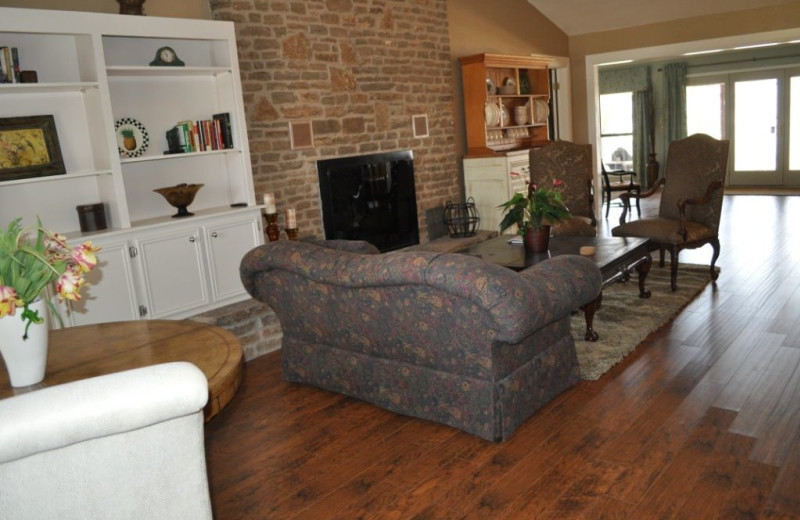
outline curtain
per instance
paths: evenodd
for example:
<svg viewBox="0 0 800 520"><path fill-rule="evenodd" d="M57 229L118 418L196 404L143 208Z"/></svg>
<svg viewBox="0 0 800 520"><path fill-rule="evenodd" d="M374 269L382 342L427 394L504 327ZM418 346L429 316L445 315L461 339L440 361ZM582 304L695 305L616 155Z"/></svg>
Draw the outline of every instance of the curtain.
<svg viewBox="0 0 800 520"><path fill-rule="evenodd" d="M639 181L643 188L648 188L649 184L646 173L646 166L649 152L651 154L650 137L650 133L653 122L651 121L652 113L649 106L651 99L651 93L649 89L633 92L633 171L637 172Z"/></svg>
<svg viewBox="0 0 800 520"><path fill-rule="evenodd" d="M676 62L664 66L665 120L665 145L664 150L668 150L668 146L671 141L684 138L687 134L686 111L686 85L687 63L683 62Z"/></svg>

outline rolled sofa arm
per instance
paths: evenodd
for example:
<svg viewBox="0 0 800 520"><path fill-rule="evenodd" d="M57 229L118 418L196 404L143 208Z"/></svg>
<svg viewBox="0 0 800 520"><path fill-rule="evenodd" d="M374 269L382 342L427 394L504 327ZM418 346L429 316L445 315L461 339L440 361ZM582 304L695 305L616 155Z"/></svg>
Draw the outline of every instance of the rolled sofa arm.
<svg viewBox="0 0 800 520"><path fill-rule="evenodd" d="M106 375L55 386L0 400L0 465L37 453L60 448L88 440L132 431L175 418L201 412L208 399L208 382L202 371L189 362L173 362Z"/></svg>

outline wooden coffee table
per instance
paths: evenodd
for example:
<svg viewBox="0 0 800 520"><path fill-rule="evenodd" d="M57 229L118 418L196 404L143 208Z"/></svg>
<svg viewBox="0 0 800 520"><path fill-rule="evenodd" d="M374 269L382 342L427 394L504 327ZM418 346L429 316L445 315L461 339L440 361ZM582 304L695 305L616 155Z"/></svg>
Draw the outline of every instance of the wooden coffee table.
<svg viewBox="0 0 800 520"><path fill-rule="evenodd" d="M519 271L552 257L567 254L580 254L581 246L595 246L595 253L589 256L600 269L604 288L617 281L629 279L631 271L636 268L639 274L639 298L650 298L650 292L644 285L652 263L649 240L644 238L612 237L558 236L551 237L549 251L538 254L526 254L522 244L510 244L509 240L515 235L503 235L478 244L461 251L459 253L477 256L489 262ZM583 307L587 328L585 339L589 341L596 341L599 336L593 329L593 318L602 301L602 290L597 299Z"/></svg>
<svg viewBox="0 0 800 520"><path fill-rule="evenodd" d="M209 382L209 401L204 411L206 422L219 412L234 396L241 382L243 358L240 342L232 333L219 327L186 320L143 320L80 326L50 331L46 372L44 381L31 387L11 388L5 367L0 358L0 399L41 388L126 370L175 361L189 361L202 370Z"/></svg>

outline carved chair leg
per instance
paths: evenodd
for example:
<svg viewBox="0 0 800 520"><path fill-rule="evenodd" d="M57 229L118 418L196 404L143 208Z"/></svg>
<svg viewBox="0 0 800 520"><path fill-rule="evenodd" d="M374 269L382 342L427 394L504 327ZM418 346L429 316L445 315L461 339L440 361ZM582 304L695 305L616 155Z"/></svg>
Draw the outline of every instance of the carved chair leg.
<svg viewBox="0 0 800 520"><path fill-rule="evenodd" d="M718 259L720 252L720 243L718 238L715 238L710 241L713 249L713 253L710 265L710 274L711 280L717 280L719 275L717 271L716 273L715 266L716 260Z"/></svg>
<svg viewBox="0 0 800 520"><path fill-rule="evenodd" d="M670 251L671 257L671 289L673 292L677 290L677 280L678 262L679 250L677 246L672 246Z"/></svg>
<svg viewBox="0 0 800 520"><path fill-rule="evenodd" d="M608 218L610 209L611 195L610 189L607 188L602 191L605 196L606 211L605 215L606 219Z"/></svg>
<svg viewBox="0 0 800 520"><path fill-rule="evenodd" d="M659 250L659 267L663 268L665 265L665 247L660 245Z"/></svg>
<svg viewBox="0 0 800 520"><path fill-rule="evenodd" d="M635 192L637 196L636 199L636 206L638 218L642 219L641 218L640 199L639 195L640 195L641 190L640 189L636 189Z"/></svg>

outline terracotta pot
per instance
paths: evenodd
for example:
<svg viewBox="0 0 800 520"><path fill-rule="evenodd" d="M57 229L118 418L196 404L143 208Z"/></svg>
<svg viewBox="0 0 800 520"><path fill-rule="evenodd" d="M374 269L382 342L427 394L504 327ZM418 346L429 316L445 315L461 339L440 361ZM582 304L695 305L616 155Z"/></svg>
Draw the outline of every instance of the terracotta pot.
<svg viewBox="0 0 800 520"><path fill-rule="evenodd" d="M550 226L543 226L539 229L529 229L524 236L524 246L527 253L538 253L547 251L549 247L550 231Z"/></svg>

